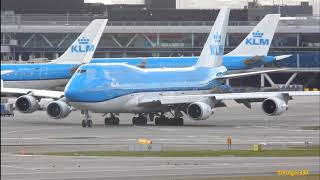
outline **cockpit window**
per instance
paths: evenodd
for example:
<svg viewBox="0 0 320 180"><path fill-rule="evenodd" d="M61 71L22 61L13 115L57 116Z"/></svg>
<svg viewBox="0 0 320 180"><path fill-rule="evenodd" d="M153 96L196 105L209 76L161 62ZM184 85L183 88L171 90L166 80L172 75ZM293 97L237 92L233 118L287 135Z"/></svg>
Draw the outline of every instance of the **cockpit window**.
<svg viewBox="0 0 320 180"><path fill-rule="evenodd" d="M79 69L78 72L79 73L86 73L87 70L83 69Z"/></svg>
<svg viewBox="0 0 320 180"><path fill-rule="evenodd" d="M83 69L79 69L78 72L78 74L84 74L82 73L93 74L97 72L94 70L88 69L90 70Z"/></svg>

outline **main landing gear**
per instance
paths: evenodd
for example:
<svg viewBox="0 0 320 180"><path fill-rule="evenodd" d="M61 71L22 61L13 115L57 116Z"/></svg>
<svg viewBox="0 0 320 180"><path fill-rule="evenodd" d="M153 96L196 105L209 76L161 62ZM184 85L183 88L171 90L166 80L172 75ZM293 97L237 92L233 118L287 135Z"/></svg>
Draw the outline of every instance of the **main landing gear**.
<svg viewBox="0 0 320 180"><path fill-rule="evenodd" d="M82 120L82 127L85 127L83 128L88 127L92 127L93 126L93 122L90 117L88 111L86 110L87 111L83 111L81 112L85 115L85 119Z"/></svg>
<svg viewBox="0 0 320 180"><path fill-rule="evenodd" d="M106 117L104 122L106 126L109 125L119 125L119 121L120 121L118 117L116 117L114 113L109 113L112 115L110 117Z"/></svg>
<svg viewBox="0 0 320 180"><path fill-rule="evenodd" d="M174 116L176 117L171 118L165 117L164 114L159 115L161 116L155 118L155 125L158 126L183 126L184 124L184 119L180 117Z"/></svg>
<svg viewBox="0 0 320 180"><path fill-rule="evenodd" d="M132 120L132 125L138 125L143 126L147 125L147 117L145 115L141 114L140 113L138 117L133 117Z"/></svg>

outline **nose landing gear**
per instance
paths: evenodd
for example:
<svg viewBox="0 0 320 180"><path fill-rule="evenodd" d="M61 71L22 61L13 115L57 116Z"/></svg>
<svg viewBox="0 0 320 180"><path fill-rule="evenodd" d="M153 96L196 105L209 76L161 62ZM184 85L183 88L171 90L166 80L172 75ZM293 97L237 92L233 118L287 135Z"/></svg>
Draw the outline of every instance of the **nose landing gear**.
<svg viewBox="0 0 320 180"><path fill-rule="evenodd" d="M85 115L85 119L82 120L82 127L85 127L83 128L88 127L92 127L93 125L93 121L91 119L89 115L89 113L86 109L85 111L81 111L83 112L81 113Z"/></svg>

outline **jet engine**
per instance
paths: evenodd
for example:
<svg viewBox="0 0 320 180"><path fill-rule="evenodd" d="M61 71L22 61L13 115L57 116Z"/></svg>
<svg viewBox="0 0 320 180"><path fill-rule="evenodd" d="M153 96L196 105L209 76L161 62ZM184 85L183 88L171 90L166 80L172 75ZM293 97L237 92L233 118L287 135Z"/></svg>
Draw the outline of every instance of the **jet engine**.
<svg viewBox="0 0 320 180"><path fill-rule="evenodd" d="M190 104L187 108L187 113L189 117L190 117L194 120L205 120L209 118L213 113L212 107L207 104L203 102L197 102Z"/></svg>
<svg viewBox="0 0 320 180"><path fill-rule="evenodd" d="M66 103L58 100L59 101L54 101L48 104L47 108L46 112L47 111L48 116L54 119L60 119L64 118L70 114L71 110L70 106Z"/></svg>
<svg viewBox="0 0 320 180"><path fill-rule="evenodd" d="M262 104L262 108L265 114L266 114L270 116L277 116L282 114L288 110L288 106L286 102L284 100L277 98L271 98L264 100Z"/></svg>
<svg viewBox="0 0 320 180"><path fill-rule="evenodd" d="M28 95L23 95L18 98L15 103L15 106L17 110L23 113L32 113L39 109L40 106L38 101L37 101L35 97Z"/></svg>

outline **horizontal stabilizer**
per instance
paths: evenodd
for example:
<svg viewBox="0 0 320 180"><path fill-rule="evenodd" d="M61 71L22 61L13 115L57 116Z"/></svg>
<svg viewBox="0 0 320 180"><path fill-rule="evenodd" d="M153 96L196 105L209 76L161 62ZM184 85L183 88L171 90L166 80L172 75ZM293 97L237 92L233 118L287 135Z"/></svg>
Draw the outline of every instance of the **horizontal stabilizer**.
<svg viewBox="0 0 320 180"><path fill-rule="evenodd" d="M288 58L292 56L292 54L288 55L284 55L276 56L275 59L276 61L281 60Z"/></svg>

